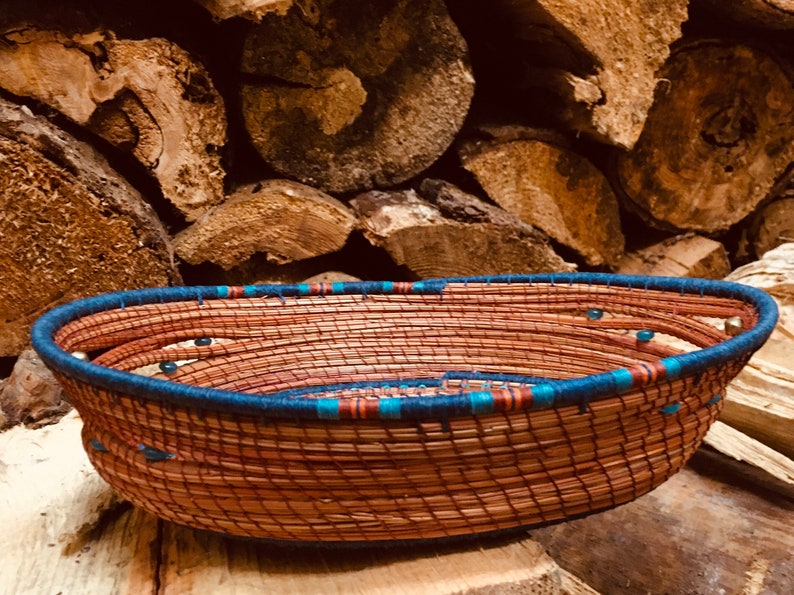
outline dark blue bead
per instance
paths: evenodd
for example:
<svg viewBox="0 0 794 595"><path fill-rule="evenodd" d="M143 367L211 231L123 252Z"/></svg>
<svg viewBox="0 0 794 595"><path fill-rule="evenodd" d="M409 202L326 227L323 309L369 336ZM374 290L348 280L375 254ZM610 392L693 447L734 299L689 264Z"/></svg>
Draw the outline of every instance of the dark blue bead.
<svg viewBox="0 0 794 595"><path fill-rule="evenodd" d="M108 450L98 439L94 438L92 438L90 442L91 446L97 451L102 452L108 452Z"/></svg>
<svg viewBox="0 0 794 595"><path fill-rule="evenodd" d="M664 407L659 411L662 413L668 415L674 414L674 413L678 412L681 406L679 402L676 402Z"/></svg>
<svg viewBox="0 0 794 595"><path fill-rule="evenodd" d="M146 458L147 460L152 461L162 461L173 458L175 456L173 454L148 446L139 443L138 448Z"/></svg>
<svg viewBox="0 0 794 595"><path fill-rule="evenodd" d="M168 361L164 361L159 364L160 370L166 374L172 374L177 371L178 365L174 362Z"/></svg>
<svg viewBox="0 0 794 595"><path fill-rule="evenodd" d="M651 330L642 330L637 333L636 337L638 341L643 342L648 342L654 337L655 333Z"/></svg>
<svg viewBox="0 0 794 595"><path fill-rule="evenodd" d="M588 319L593 320L598 320L602 318L604 313L603 310L595 308L591 308L586 311L586 315Z"/></svg>
<svg viewBox="0 0 794 595"><path fill-rule="evenodd" d="M199 346L208 346L212 344L213 342L212 338L208 337L201 337L194 340L194 345Z"/></svg>
<svg viewBox="0 0 794 595"><path fill-rule="evenodd" d="M718 393L717 393L705 404L710 405L714 405L718 403L722 399L722 395Z"/></svg>

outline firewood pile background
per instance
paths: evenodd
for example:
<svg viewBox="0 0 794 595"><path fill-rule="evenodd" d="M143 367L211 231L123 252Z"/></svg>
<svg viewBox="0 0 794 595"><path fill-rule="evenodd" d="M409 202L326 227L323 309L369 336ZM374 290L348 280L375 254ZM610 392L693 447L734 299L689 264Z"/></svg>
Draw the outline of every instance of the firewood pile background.
<svg viewBox="0 0 794 595"><path fill-rule="evenodd" d="M194 0L115 2L92 0L0 0L0 378L16 375L0 385L0 427L57 421L69 409L27 348L30 325L45 310L74 299L109 291L150 286L420 278L581 270L718 278L752 279L792 308L794 220L794 7L789 0L548 1L544 0ZM794 510L794 426L791 336L785 329L725 415L732 426L762 441L762 468L775 476L777 498ZM589 567L564 526L539 538L548 551ZM764 535L758 547L785 592L785 581L766 545L779 538ZM632 585L615 584L591 571L586 580L607 591ZM640 523L624 537L629 545L651 528ZM665 585L702 593L703 581ZM591 539L605 529L596 524L575 530ZM741 439L724 437L717 450L737 449ZM754 554L743 551L734 557L752 566ZM766 519L786 516L763 508ZM717 543L704 549L721 556Z"/></svg>

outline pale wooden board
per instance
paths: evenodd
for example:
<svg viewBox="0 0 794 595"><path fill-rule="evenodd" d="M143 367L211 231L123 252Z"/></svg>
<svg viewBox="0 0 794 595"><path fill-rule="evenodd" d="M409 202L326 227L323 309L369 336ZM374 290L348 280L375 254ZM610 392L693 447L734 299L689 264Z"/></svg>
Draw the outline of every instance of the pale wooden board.
<svg viewBox="0 0 794 595"><path fill-rule="evenodd" d="M765 471L777 479L794 487L794 461L762 443L740 432L734 428L720 421L716 421L705 437L704 442L713 448L739 461L744 461Z"/></svg>
<svg viewBox="0 0 794 595"><path fill-rule="evenodd" d="M4 537L0 563L0 595L89 594L177 595L214 593L343 594L378 594L529 593L585 595L597 593L561 568L532 539L517 537L444 546L428 545L411 548L360 548L352 550L282 547L202 533L155 519L120 500L90 466L79 439L81 421L74 411L58 424L34 431L18 427L0 435L0 525Z"/></svg>

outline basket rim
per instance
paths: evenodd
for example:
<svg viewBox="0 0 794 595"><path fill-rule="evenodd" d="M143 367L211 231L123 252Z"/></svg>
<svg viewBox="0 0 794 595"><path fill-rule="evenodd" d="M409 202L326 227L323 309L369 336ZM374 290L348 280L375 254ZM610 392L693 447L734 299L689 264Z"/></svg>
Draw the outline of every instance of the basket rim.
<svg viewBox="0 0 794 595"><path fill-rule="evenodd" d="M498 409L542 409L571 405L585 406L589 402L662 381L699 373L759 349L774 329L778 317L776 301L765 292L754 287L730 281L601 273L563 273L439 278L413 282L372 281L308 284L271 284L236 286L184 286L151 288L114 292L73 301L51 309L36 320L31 331L32 347L50 369L89 384L137 398L160 401L179 406L272 418L337 420L354 418L402 420L442 419L491 413ZM277 298L332 295L405 294L442 294L448 284L477 283L595 285L726 297L749 303L758 311L758 321L752 328L719 344L651 362L572 379L543 379L525 376L457 372L438 379L396 379L304 387L269 393L244 393L191 385L120 371L82 360L61 349L54 341L55 334L68 323L87 315L128 306L182 301L247 298ZM377 397L377 407L368 406L366 413L357 404L340 406L341 399L309 397L317 393L330 393L349 388L437 385L454 376L497 382L509 380L534 384L530 387L466 390L444 395Z"/></svg>

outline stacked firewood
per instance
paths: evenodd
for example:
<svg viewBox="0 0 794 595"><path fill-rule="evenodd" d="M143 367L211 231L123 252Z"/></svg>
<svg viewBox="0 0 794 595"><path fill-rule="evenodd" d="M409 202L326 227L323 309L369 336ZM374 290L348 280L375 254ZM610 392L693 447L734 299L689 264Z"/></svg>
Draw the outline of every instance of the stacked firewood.
<svg viewBox="0 0 794 595"><path fill-rule="evenodd" d="M794 98L790 36L794 13L787 2L671 2L504 0L492 2L425 0L213 0L119 3L90 0L5 0L0 8L0 246L0 357L14 358L27 346L30 323L46 309L69 300L106 291L154 285L300 281L310 276L407 279L426 277L585 270L720 277L794 236Z"/></svg>

